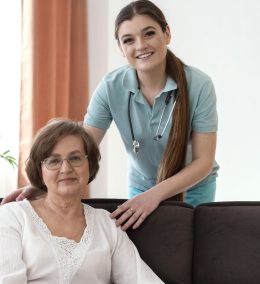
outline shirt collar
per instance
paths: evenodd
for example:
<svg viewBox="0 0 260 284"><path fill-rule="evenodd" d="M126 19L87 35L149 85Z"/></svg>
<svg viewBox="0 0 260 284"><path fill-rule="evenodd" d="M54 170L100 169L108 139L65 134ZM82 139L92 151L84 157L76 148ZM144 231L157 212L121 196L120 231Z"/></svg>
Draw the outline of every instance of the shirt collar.
<svg viewBox="0 0 260 284"><path fill-rule="evenodd" d="M129 91L133 93L137 93L135 92L139 91L139 83L137 78L136 71L133 67L129 66L126 69L122 79L122 83L124 88Z"/></svg>
<svg viewBox="0 0 260 284"><path fill-rule="evenodd" d="M175 81L175 80L168 76L166 82L164 89L163 88L162 93L166 93L177 89L177 85Z"/></svg>
<svg viewBox="0 0 260 284"><path fill-rule="evenodd" d="M134 93L133 99L143 104L145 99L144 98L141 94L139 88L139 83L137 78L136 71L133 67L129 65L126 69L123 77L122 80L123 87L130 92ZM161 92L157 97L158 98L162 96L165 96L170 92L177 89L177 85L175 81L170 77L168 75L165 86Z"/></svg>
<svg viewBox="0 0 260 284"><path fill-rule="evenodd" d="M129 66L126 69L124 75L122 79L122 83L124 88L134 93L136 93L138 90L139 92L139 83L137 78L136 71L133 67ZM161 93L166 93L173 90L177 89L177 85L175 81L170 77L168 75L167 80L165 86L162 91Z"/></svg>

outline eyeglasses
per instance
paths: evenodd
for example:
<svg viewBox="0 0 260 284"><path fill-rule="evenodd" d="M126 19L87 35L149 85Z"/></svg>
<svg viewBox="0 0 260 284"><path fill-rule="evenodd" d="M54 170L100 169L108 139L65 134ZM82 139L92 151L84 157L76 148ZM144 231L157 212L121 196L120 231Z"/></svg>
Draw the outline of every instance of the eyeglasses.
<svg viewBox="0 0 260 284"><path fill-rule="evenodd" d="M73 154L68 157L64 159L63 159L59 157L52 156L47 158L40 162L45 165L45 167L49 170L59 170L62 165L64 160L65 160L69 163L71 167L80 167L86 159L87 159L88 155L78 154Z"/></svg>

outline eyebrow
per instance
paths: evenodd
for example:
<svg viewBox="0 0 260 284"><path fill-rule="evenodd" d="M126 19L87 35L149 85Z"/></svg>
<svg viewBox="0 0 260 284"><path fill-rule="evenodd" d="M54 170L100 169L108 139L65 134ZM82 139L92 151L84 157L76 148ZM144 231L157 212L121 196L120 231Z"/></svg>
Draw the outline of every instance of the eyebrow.
<svg viewBox="0 0 260 284"><path fill-rule="evenodd" d="M82 152L79 150L73 150L72 152L68 153L68 156L73 154L80 153ZM52 156L56 157L61 156L63 156L57 153L52 153L50 156L50 157Z"/></svg>
<svg viewBox="0 0 260 284"><path fill-rule="evenodd" d="M144 28L140 31L143 33L150 29L156 30L157 29L153 26L148 26ZM122 40L126 37L132 36L132 34L126 34L124 35L119 39Z"/></svg>

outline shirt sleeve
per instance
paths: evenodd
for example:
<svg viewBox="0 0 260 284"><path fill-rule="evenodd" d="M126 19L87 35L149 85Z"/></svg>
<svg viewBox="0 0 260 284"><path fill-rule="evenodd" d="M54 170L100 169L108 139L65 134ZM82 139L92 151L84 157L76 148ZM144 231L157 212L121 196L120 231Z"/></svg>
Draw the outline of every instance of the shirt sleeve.
<svg viewBox="0 0 260 284"><path fill-rule="evenodd" d="M25 264L22 259L22 238L21 234L22 230L21 225L14 214L8 205L8 204L0 207L0 284L14 284L12 283L26 284L27 282L26 268Z"/></svg>
<svg viewBox="0 0 260 284"><path fill-rule="evenodd" d="M103 129L108 129L113 119L110 109L109 105L108 92L108 87L106 84L106 82L104 78L102 81L97 87L92 96L86 113L84 119L84 123L90 126Z"/></svg>
<svg viewBox="0 0 260 284"><path fill-rule="evenodd" d="M127 284L131 283L140 284L159 284L164 283L149 267L141 258L135 246L126 233L121 230L121 228L116 228L117 232L117 239L115 247L112 256L112 283L119 284Z"/></svg>
<svg viewBox="0 0 260 284"><path fill-rule="evenodd" d="M217 132L218 122L216 103L216 97L214 85L210 79L209 79L205 81L206 82L202 85L198 99L193 116L192 123L192 130L195 132L200 132L204 133L209 132Z"/></svg>

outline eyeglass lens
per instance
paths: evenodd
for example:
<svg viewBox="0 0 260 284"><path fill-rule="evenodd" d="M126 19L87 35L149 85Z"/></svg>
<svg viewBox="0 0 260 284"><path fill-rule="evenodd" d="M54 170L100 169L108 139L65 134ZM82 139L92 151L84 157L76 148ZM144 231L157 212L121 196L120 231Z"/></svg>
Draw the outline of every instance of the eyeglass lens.
<svg viewBox="0 0 260 284"><path fill-rule="evenodd" d="M46 158L43 162L47 169L59 169L63 163L64 159L65 160L73 167L81 166L83 163L83 162L87 157L87 155L77 154L75 154L63 159L59 157L52 157Z"/></svg>

